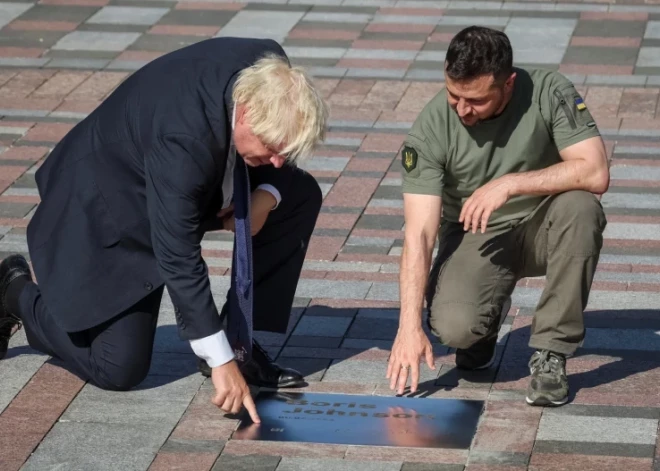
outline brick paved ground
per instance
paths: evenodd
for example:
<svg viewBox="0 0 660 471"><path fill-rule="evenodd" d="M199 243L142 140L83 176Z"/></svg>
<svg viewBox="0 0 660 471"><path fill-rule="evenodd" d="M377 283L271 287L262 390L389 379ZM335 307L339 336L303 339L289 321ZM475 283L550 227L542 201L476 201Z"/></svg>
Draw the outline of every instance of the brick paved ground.
<svg viewBox="0 0 660 471"><path fill-rule="evenodd" d="M431 450L238 441L230 439L237 422L223 417L209 402L212 386L197 373L189 347L177 339L171 303L165 300L158 330L152 371L144 387L128 393L108 393L84 384L49 359L27 347L23 331L12 340L9 358L0 363L0 470L26 469L276 470L471 470L659 470L657 429L660 416L660 157L660 8L655 1L573 3L412 0L266 0L262 3L179 2L164 0L43 0L0 3L0 253L26 252L25 227L38 200L33 173L51 146L134 70L160 54L217 35L262 35L280 40L295 62L311 66L332 106L332 128L325 146L307 166L318 177L326 196L299 290L290 331L286 336L259 336L274 356L307 374L310 391L391 395L385 380L386 359L397 326L397 275L403 223L397 153L407 128L425 102L442 87L441 63L451 34L474 22L503 29L512 37L518 65L539 65L565 71L580 87L606 138L612 166L612 187L602 200L609 219L606 241L586 319L589 334L580 355L568 362L573 402L559 409L547 410L525 406L529 326L544 279L522 280L500 338L497 368L474 377L456 377L452 352L437 346L437 371L424 370L424 387L432 398L452 397L486 399L486 408L470 450ZM205 241L205 252L218 292L226 288L231 241L217 234Z"/></svg>

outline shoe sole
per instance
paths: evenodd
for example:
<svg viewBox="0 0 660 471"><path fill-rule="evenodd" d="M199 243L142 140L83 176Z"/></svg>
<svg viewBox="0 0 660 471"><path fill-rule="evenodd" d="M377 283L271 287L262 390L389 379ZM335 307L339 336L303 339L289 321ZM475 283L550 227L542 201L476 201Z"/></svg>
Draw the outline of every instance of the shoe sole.
<svg viewBox="0 0 660 471"><path fill-rule="evenodd" d="M546 398L542 397L536 398L538 399L533 400L526 396L526 401L528 405L535 406L560 406L566 404L568 401L568 397L558 401L550 400Z"/></svg>

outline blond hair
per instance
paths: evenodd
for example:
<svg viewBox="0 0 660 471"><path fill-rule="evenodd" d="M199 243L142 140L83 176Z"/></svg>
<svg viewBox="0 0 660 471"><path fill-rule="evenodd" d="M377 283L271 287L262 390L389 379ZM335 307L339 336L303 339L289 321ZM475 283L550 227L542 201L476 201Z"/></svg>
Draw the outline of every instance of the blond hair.
<svg viewBox="0 0 660 471"><path fill-rule="evenodd" d="M326 125L328 117L328 108L319 90L315 88L313 80L302 67L291 65L286 58L275 54L268 54L240 73L233 91L233 100L236 105L241 104L245 106L248 120L253 133L267 146L274 149L284 146L281 153L290 162L295 162L308 157L316 146L325 139Z"/></svg>

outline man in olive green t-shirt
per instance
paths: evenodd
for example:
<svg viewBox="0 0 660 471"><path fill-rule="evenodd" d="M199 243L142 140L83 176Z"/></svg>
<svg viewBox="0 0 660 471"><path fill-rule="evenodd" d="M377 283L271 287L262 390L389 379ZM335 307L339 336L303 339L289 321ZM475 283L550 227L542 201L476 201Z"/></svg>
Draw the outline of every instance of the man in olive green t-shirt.
<svg viewBox="0 0 660 471"><path fill-rule="evenodd" d="M488 28L472 26L458 33L450 43L445 60L445 87L425 106L406 138L401 155L404 201L405 237L401 262L401 321L387 370L391 388L402 394L410 373L412 393L417 387L421 358L434 369L432 347L422 328L422 310L426 296L429 329L443 344L456 348L456 367L473 370L490 367L494 360L499 329L511 305L510 297L519 278L546 275L546 284L534 314L529 345L536 350L529 361L531 376L526 402L533 405L560 405L567 401L569 388L565 368L566 357L573 354L584 338L583 315L601 249L606 220L596 194L604 194L610 182L606 152L596 124L573 84L558 72L513 68L512 49L506 34ZM437 259L430 264L436 236L439 240Z"/></svg>

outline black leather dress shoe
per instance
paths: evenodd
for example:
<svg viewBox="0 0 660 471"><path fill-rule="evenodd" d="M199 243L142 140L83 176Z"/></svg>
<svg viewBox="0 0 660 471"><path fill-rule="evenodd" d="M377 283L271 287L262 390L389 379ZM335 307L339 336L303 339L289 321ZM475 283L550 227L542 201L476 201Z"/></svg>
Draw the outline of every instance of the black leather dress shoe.
<svg viewBox="0 0 660 471"><path fill-rule="evenodd" d="M32 279L28 263L23 256L17 254L5 258L0 265L0 360L4 358L7 352L9 340L13 334L21 328L22 324L19 317L9 309L6 298L7 290L10 283L18 277L25 276L30 280Z"/></svg>
<svg viewBox="0 0 660 471"><path fill-rule="evenodd" d="M275 388L300 387L306 384L303 375L296 370L281 367L272 361L266 351L254 340L252 358L247 362L240 365L240 369L247 383L253 386ZM211 369L204 360L199 359L198 363L198 367L201 373L207 377L211 377Z"/></svg>

